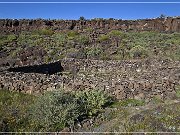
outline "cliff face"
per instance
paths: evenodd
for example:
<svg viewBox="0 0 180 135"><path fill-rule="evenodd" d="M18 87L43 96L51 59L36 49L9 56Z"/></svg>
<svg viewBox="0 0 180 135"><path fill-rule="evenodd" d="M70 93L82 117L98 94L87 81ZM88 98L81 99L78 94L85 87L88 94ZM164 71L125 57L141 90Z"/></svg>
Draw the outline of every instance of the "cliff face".
<svg viewBox="0 0 180 135"><path fill-rule="evenodd" d="M0 19L0 29L1 29L0 33L17 33L23 31L29 31L42 28L51 28L56 31L69 30L76 30L83 31L83 29L91 28L94 29L101 29L105 31L116 29L118 30L122 30L129 31L127 30L140 31L149 31L170 32L180 32L180 17L172 18L174 17L169 17L167 18L146 19L131 21L133 20L115 20L111 19L107 20L99 19L100 20L95 19L91 20L45 20L41 19L33 20L26 19L20 20L4 19Z"/></svg>

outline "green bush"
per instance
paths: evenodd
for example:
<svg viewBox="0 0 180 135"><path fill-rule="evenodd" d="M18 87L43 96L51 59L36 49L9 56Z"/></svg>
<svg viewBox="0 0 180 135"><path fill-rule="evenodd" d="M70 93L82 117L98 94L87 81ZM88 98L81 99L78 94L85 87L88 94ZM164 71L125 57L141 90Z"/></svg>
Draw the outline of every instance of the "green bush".
<svg viewBox="0 0 180 135"><path fill-rule="evenodd" d="M175 87L176 93L176 95L179 99L180 97L180 85L178 85Z"/></svg>
<svg viewBox="0 0 180 135"><path fill-rule="evenodd" d="M34 100L35 97L32 95L25 94L17 92L11 92L7 90L0 90L0 131L3 132L19 132L28 131L29 128L31 124L30 121L28 113L28 109L31 104L33 104Z"/></svg>
<svg viewBox="0 0 180 135"><path fill-rule="evenodd" d="M16 40L17 36L16 38L16 35L8 35L7 38L8 41L11 42L15 40Z"/></svg>
<svg viewBox="0 0 180 135"><path fill-rule="evenodd" d="M40 38L39 35L36 34L36 35L33 34L21 33L18 38L17 41L18 41L18 45L27 45L31 46L35 45L36 40Z"/></svg>
<svg viewBox="0 0 180 135"><path fill-rule="evenodd" d="M148 56L148 51L143 47L139 45L138 45L134 47L130 50L130 56L133 58L144 58Z"/></svg>
<svg viewBox="0 0 180 135"><path fill-rule="evenodd" d="M95 90L70 93L66 93L62 90L55 90L46 92L42 95L36 96L15 92L11 92L3 90L0 90L0 131L7 132L13 132L36 131L60 131L66 127L73 127L76 122L86 119L91 116L97 114L106 105L110 102L110 99L104 92Z"/></svg>
<svg viewBox="0 0 180 135"><path fill-rule="evenodd" d="M76 93L76 97L78 101L79 106L80 104L80 109L81 115L85 115L90 116L97 114L103 107L105 105L111 101L109 97L108 98L107 94L102 91L98 90L88 90L90 91L86 91L78 92Z"/></svg>
<svg viewBox="0 0 180 135"><path fill-rule="evenodd" d="M73 40L78 34L78 32L74 31L68 31L67 34L69 40Z"/></svg>
<svg viewBox="0 0 180 135"><path fill-rule="evenodd" d="M101 35L98 37L98 41L101 42L108 41L110 39L108 35Z"/></svg>
<svg viewBox="0 0 180 135"><path fill-rule="evenodd" d="M0 35L0 47L3 46L4 48L4 44L8 43L7 42L7 36L3 35Z"/></svg>
<svg viewBox="0 0 180 135"><path fill-rule="evenodd" d="M69 127L74 125L74 124L77 120L81 120L90 116L97 114L103 107L106 104L110 101L107 95L101 91L91 90L93 91L85 91L73 93L66 93L61 90L55 90L57 91L53 91L47 92L43 95L39 97L35 100L35 104L31 107L32 120L34 124L34 128L35 130L48 131L59 131L68 126Z"/></svg>
<svg viewBox="0 0 180 135"><path fill-rule="evenodd" d="M93 28L88 28L84 29L84 31L89 33L93 32Z"/></svg>
<svg viewBox="0 0 180 135"><path fill-rule="evenodd" d="M73 95L69 93L64 93L63 91L59 90L55 91L47 92L45 94L37 98L37 99L31 109L32 116L32 120L36 123L37 127L35 128L39 129L39 127L41 131L59 131L63 129L65 127L74 125L74 120L78 118L79 115L78 108L79 107Z"/></svg>
<svg viewBox="0 0 180 135"><path fill-rule="evenodd" d="M57 46L58 45L63 46L66 42L67 38L65 34L61 33L57 33L52 36Z"/></svg>
<svg viewBox="0 0 180 135"><path fill-rule="evenodd" d="M0 46L2 46L6 44L10 43L17 39L17 36L13 34L9 35L0 35Z"/></svg>
<svg viewBox="0 0 180 135"><path fill-rule="evenodd" d="M124 37L125 35L126 34L118 30L113 30L107 34L112 37Z"/></svg>
<svg viewBox="0 0 180 135"><path fill-rule="evenodd" d="M86 20L85 17L82 16L78 19L81 20Z"/></svg>
<svg viewBox="0 0 180 135"><path fill-rule="evenodd" d="M32 34L45 35L50 36L54 34L54 31L52 29L44 28L43 29L39 29L32 32Z"/></svg>
<svg viewBox="0 0 180 135"><path fill-rule="evenodd" d="M87 56L90 57L98 56L102 51L100 48L89 48L87 51Z"/></svg>
<svg viewBox="0 0 180 135"><path fill-rule="evenodd" d="M87 45L89 42L89 38L86 36L82 36L82 35L78 37L78 41L80 44Z"/></svg>
<svg viewBox="0 0 180 135"><path fill-rule="evenodd" d="M118 101L113 103L111 106L114 107L123 107L121 106L126 107L131 107L134 106L132 107L137 106L141 106L145 105L145 101L143 100L130 99L126 99L124 100Z"/></svg>

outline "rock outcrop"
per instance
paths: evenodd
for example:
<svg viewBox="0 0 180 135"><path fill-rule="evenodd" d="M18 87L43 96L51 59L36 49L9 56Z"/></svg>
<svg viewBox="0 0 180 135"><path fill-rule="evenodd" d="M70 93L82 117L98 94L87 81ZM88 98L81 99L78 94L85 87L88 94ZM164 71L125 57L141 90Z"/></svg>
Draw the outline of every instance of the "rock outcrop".
<svg viewBox="0 0 180 135"><path fill-rule="evenodd" d="M129 30L136 31L148 31L169 32L180 32L180 17L169 17L165 18L148 19L134 20L119 20L111 19L107 20L103 19L81 20L48 20L38 19L34 20L24 19L19 20L15 19L0 19L0 29L1 29L0 33L19 33L23 31L30 31L39 29L44 28L51 28L55 31L76 30L81 32L82 31L89 28L96 29L101 29L104 33L107 31L116 29L118 30L131 31Z"/></svg>

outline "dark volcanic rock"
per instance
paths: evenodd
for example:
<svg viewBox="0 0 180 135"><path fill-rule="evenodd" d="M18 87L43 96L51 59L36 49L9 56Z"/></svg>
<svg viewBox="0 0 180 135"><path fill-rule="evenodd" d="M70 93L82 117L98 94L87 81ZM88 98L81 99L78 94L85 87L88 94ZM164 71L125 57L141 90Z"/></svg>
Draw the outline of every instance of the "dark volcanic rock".
<svg viewBox="0 0 180 135"><path fill-rule="evenodd" d="M0 87L5 88L11 90L20 91L28 93L37 93L56 88L63 88L68 91L96 89L104 90L105 91L118 99L132 98L137 99L152 99L154 96L162 99L171 98L175 98L175 86L180 84L179 79L180 75L179 70L180 63L177 61L168 61L164 62L164 60L147 60L125 61L105 61L82 59L62 59L61 63L57 62L46 64L42 64L30 66L18 67L11 68L7 72L7 67L2 71L0 73ZM55 72L61 72L62 67L65 72L60 73L63 75ZM149 63L146 62L149 61Z"/></svg>
<svg viewBox="0 0 180 135"><path fill-rule="evenodd" d="M61 30L76 30L83 31L83 29L91 28L96 29L101 29L104 31L112 30L115 29L129 31L127 30L140 31L149 31L170 32L180 32L180 18L178 17L168 17L166 18L147 19L137 20L110 20L112 19L106 20L101 19L97 20L94 19L90 20L45 20L41 19L33 20L28 20L24 19L22 20L4 19L0 19L0 29L1 29L0 33L18 33L22 31L29 31L44 28L51 28L58 31Z"/></svg>

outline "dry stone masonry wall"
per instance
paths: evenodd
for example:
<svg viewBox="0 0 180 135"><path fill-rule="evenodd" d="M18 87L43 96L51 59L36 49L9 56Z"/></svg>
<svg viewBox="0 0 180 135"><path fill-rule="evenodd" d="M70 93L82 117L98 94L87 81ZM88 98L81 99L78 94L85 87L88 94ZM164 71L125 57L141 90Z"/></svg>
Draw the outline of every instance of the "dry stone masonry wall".
<svg viewBox="0 0 180 135"><path fill-rule="evenodd" d="M35 73L10 72L6 70L1 71L0 76L0 84L1 88L5 88L11 90L17 91L21 91L27 93L37 93L49 90L53 88L63 88L68 91L72 91L90 89L98 89L103 90L107 92L118 99L130 98L141 99L150 99L155 96L162 98L169 98L175 96L175 86L180 84L180 61L160 60L155 59L153 60L148 59L144 60L124 61L105 61L82 59L64 59L60 62L64 70L62 74L58 73L52 75Z"/></svg>

